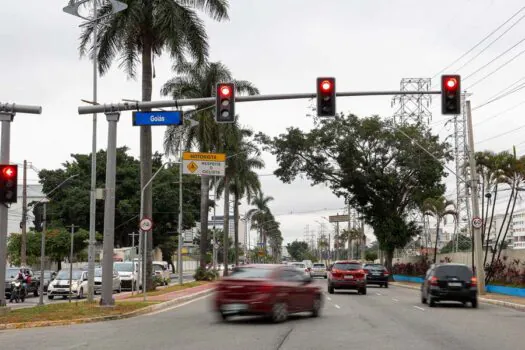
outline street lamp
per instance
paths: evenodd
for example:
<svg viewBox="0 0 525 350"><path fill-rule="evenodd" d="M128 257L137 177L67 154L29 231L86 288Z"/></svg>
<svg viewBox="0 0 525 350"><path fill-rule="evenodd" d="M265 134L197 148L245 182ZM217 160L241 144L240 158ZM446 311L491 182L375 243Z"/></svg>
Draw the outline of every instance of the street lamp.
<svg viewBox="0 0 525 350"><path fill-rule="evenodd" d="M67 6L63 7L63 11L71 15L78 17L87 21L83 26L94 22L93 31L93 104L97 104L97 50L97 28L98 22L102 19L127 9L128 5L122 2L115 0L109 0L112 7L112 11L104 16L97 17L97 7L99 0L70 0ZM96 213L96 172L97 132L97 114L94 112L92 124L92 146L91 169L90 209L89 241L88 252L88 301L92 302L94 293L94 276L95 264L94 255L95 243L96 239L95 235ZM82 16L79 11L81 6L90 1L93 1L93 17L89 18Z"/></svg>

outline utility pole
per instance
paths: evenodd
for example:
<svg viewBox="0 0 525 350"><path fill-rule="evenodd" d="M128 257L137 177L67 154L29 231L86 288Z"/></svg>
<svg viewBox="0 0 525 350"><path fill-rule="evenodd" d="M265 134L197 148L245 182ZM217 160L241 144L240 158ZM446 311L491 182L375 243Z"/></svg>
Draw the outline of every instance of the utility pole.
<svg viewBox="0 0 525 350"><path fill-rule="evenodd" d="M39 301L38 305L44 305L43 297L44 293L44 271L45 249L45 242L47 230L47 204L48 200L44 200L42 203L43 205L42 222L43 228L42 226L41 241L41 246L40 269L40 274L39 297Z"/></svg>
<svg viewBox="0 0 525 350"><path fill-rule="evenodd" d="M466 101L468 131L469 153L469 158L471 178L472 206L473 217L480 217L479 211L478 192L478 175L476 171L476 167L473 132L471 109L470 101ZM485 277L483 259L481 239L481 229L472 226L472 233L474 237L474 245L475 267L478 286L478 292L481 294L485 294Z"/></svg>
<svg viewBox="0 0 525 350"><path fill-rule="evenodd" d="M69 227L71 227L70 246L69 263L70 263L69 270L69 303L71 303L72 291L72 280L73 262L74 242L74 231L75 225L73 224Z"/></svg>
<svg viewBox="0 0 525 350"><path fill-rule="evenodd" d="M140 238L140 233L131 232L133 233L129 234L132 238L132 250L131 259L133 263L133 273L134 275L135 263L135 258L136 254L135 247L135 236L139 236ZM132 296L134 293L134 282L132 278L131 289Z"/></svg>
<svg viewBox="0 0 525 350"><path fill-rule="evenodd" d="M22 216L21 227L22 231L21 238L21 265L26 267L27 263L27 254L26 256L27 248L27 230L26 232L27 224L27 162L28 161L24 160L23 165L23 177L22 200Z"/></svg>
<svg viewBox="0 0 525 350"><path fill-rule="evenodd" d="M351 209L350 204L347 205L348 209L348 236L349 234L348 241L348 246L347 259L350 260L351 258L352 247L351 244L351 238L350 234L351 226Z"/></svg>

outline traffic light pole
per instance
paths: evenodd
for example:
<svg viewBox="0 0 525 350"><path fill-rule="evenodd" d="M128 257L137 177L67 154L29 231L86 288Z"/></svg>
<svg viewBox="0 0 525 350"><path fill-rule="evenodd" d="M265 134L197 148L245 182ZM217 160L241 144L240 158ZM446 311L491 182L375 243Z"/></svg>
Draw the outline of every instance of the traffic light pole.
<svg viewBox="0 0 525 350"><path fill-rule="evenodd" d="M0 163L4 164L8 164L10 160L10 127L16 113L41 114L42 108L39 106L30 106L10 104L0 104L0 120L2 125L0 147ZM5 291L6 256L7 244L8 216L8 206L4 203L0 203L0 308L6 306Z"/></svg>

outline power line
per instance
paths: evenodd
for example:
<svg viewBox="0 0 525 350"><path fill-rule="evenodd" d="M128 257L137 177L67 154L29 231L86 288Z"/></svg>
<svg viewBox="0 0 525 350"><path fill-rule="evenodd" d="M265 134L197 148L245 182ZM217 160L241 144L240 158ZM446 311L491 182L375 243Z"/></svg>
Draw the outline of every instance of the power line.
<svg viewBox="0 0 525 350"><path fill-rule="evenodd" d="M519 127L499 134L482 140L475 143L476 145L494 139L507 135L522 129L525 128L525 124L520 126Z"/></svg>
<svg viewBox="0 0 525 350"><path fill-rule="evenodd" d="M514 106L507 109L494 115L490 117L480 121L474 124L474 126L476 126L482 124L486 122L510 111L516 108L521 105L525 104L525 100L522 101Z"/></svg>
<svg viewBox="0 0 525 350"><path fill-rule="evenodd" d="M499 100L525 88L525 83L522 83L522 84L510 91L500 96L495 98L475 107L472 109L473 111L481 108L489 104Z"/></svg>

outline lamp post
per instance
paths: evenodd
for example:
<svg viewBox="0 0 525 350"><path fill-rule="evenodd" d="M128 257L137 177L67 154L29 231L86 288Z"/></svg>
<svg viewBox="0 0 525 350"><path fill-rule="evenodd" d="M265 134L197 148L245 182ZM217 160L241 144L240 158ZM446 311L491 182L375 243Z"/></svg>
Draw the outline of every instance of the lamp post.
<svg viewBox="0 0 525 350"><path fill-rule="evenodd" d="M93 103L97 104L97 48L97 26L99 21L104 18L122 11L126 9L128 5L122 2L114 0L109 0L112 7L111 13L105 15L97 18L98 4L99 0L70 0L67 6L63 7L63 11L67 13L88 21L81 26L94 23L93 28ZM96 237L95 236L96 212L96 172L97 132L97 113L94 113L92 123L92 146L91 169L90 207L89 243L88 248L88 301L92 302L94 293L94 277L95 263L94 254ZM93 18L88 18L80 15L79 10L81 6L89 1L93 1Z"/></svg>

